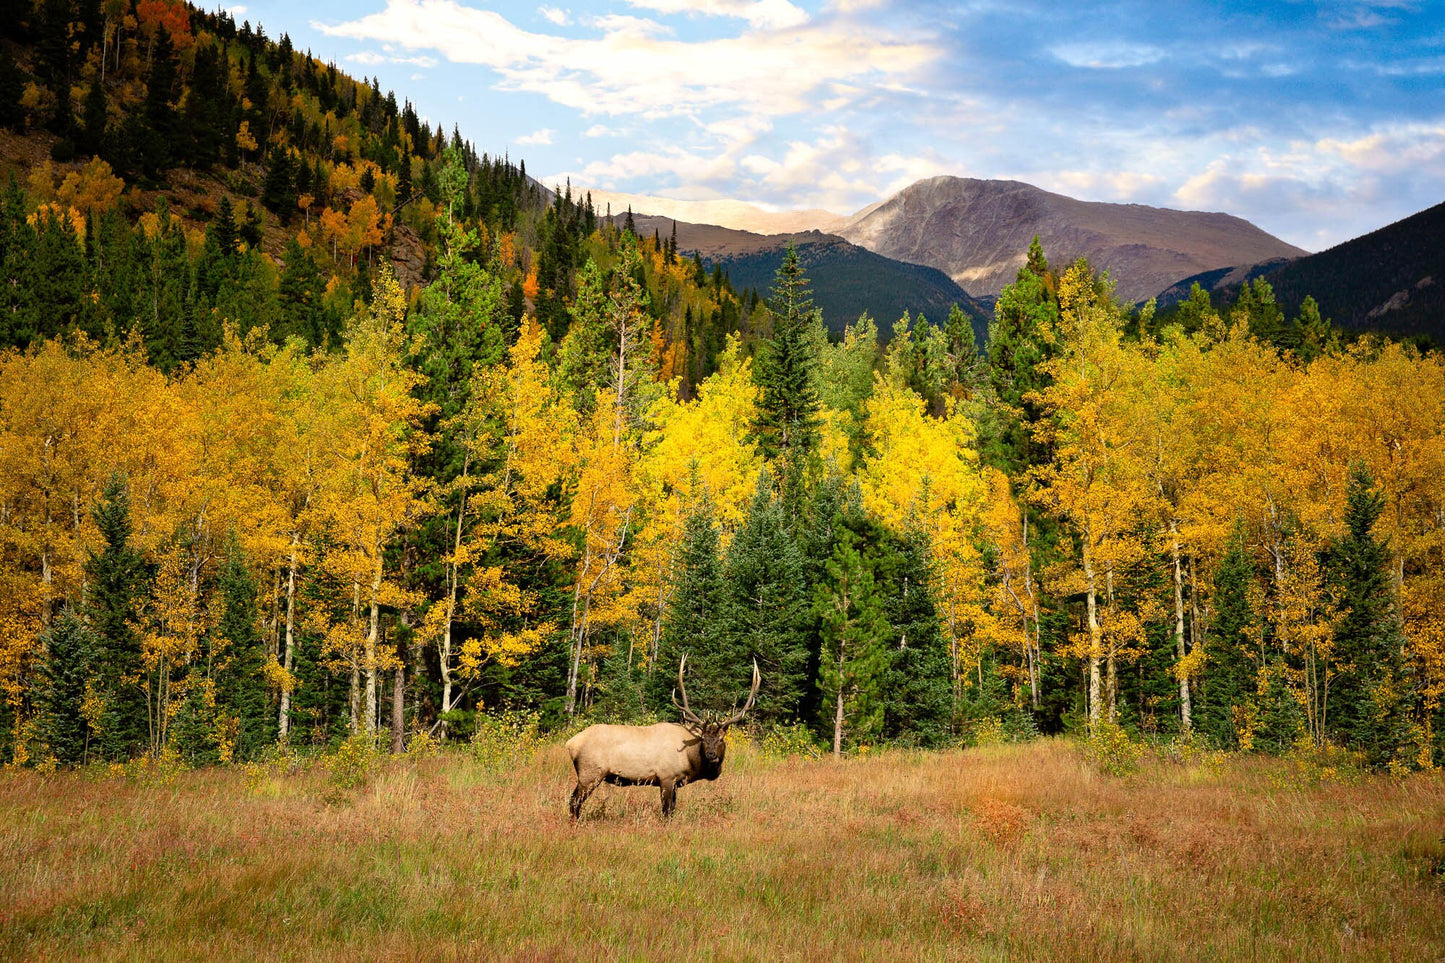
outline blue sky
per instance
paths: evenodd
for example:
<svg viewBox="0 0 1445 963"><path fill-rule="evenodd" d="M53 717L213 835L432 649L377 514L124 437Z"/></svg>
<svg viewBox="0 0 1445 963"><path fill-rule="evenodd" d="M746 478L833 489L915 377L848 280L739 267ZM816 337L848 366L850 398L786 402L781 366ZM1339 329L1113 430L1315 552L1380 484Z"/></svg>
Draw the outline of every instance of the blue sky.
<svg viewBox="0 0 1445 963"><path fill-rule="evenodd" d="M1079 198L1233 212L1306 249L1319 250L1445 200L1445 2L1438 0L1077 3L986 0L899 2L888 0L647 0L525 3L488 0L323 0L305 4L252 0L229 10L358 75L375 76L434 123L455 124L481 150L524 158L529 172L545 181L688 199L734 198L776 209L824 208L847 214L920 178L937 174L1018 179Z"/></svg>

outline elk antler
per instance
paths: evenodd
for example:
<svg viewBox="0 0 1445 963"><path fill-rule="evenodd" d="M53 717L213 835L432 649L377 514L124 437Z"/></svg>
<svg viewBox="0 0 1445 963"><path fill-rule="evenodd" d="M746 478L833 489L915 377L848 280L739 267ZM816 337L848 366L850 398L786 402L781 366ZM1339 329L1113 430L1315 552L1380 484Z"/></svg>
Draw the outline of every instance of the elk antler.
<svg viewBox="0 0 1445 963"><path fill-rule="evenodd" d="M681 710L685 722L698 725L704 724L704 720L690 710L683 679L686 656L684 653L680 660L678 675L678 689L681 693L682 699L681 706L677 702L677 690L673 694L673 704Z"/></svg>
<svg viewBox="0 0 1445 963"><path fill-rule="evenodd" d="M750 691L745 705L739 712L721 722L720 725L724 727L730 726L742 720L753 705L760 686L760 673L754 658L753 663L753 677Z"/></svg>

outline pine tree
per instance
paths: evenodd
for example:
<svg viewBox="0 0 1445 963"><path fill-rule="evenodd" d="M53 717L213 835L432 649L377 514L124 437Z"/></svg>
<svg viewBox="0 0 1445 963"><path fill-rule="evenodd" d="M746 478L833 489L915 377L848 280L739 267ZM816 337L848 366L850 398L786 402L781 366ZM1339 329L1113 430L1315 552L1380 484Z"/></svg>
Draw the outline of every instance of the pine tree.
<svg viewBox="0 0 1445 963"><path fill-rule="evenodd" d="M671 702L679 660L686 654L690 705L696 711L725 709L737 693L746 691L752 667L734 648L725 628L726 589L719 549L720 539L711 504L703 498L685 519L679 555L677 582L666 611L657 662L648 680L651 707L665 717L674 713Z"/></svg>
<svg viewBox="0 0 1445 963"><path fill-rule="evenodd" d="M1403 662L1403 646L1389 570L1390 554L1386 544L1374 536L1373 529L1385 505L1385 496L1374 488L1373 478L1362 464L1352 466L1346 498L1345 533L1325 551L1326 585L1340 614L1334 630L1335 657L1340 667L1330 699L1327 728L1333 738L1345 747L1362 752L1368 765L1378 768L1390 762L1405 747L1408 737L1411 690Z"/></svg>
<svg viewBox="0 0 1445 963"><path fill-rule="evenodd" d="M98 747L99 737L112 721L104 710L105 705L96 690L96 677L102 657L101 640L76 613L66 610L39 639L43 654L32 702L39 722L39 735L46 751L64 766L86 763L88 753Z"/></svg>
<svg viewBox="0 0 1445 963"><path fill-rule="evenodd" d="M937 745L946 738L950 729L952 692L949 650L942 632L932 590L933 581L926 534L915 530L885 540L886 552L879 567L886 599L886 616L890 625L888 671L884 692L884 714L883 731L886 738L924 745Z"/></svg>
<svg viewBox="0 0 1445 963"><path fill-rule="evenodd" d="M86 565L88 620L99 637L101 657L97 691L108 707L113 722L101 734L101 749L111 758L125 758L145 746L149 735L140 639L136 631L137 607L148 591L149 571L143 555L130 544L131 522L129 489L123 476L115 475L107 483L100 499L91 512L104 542L101 551L90 553Z"/></svg>
<svg viewBox="0 0 1445 963"><path fill-rule="evenodd" d="M139 169L146 177L152 177L171 166L176 155L176 114L170 103L178 72L173 47L166 30L160 28L156 33L150 69L146 83L146 95L141 112L144 133L141 143L135 146Z"/></svg>
<svg viewBox="0 0 1445 963"><path fill-rule="evenodd" d="M1003 289L995 306L995 314L988 331L988 383L999 403L997 412L981 426L980 455L1012 477L1048 461L1048 449L1035 439L1034 428L1043 415L1037 396L1052 383L1044 363L1057 355L1058 304L1055 284L1037 237L1030 245L1025 266L1020 269L1014 282Z"/></svg>
<svg viewBox="0 0 1445 963"><path fill-rule="evenodd" d="M102 150L105 140L107 120L107 108L104 88L101 82L97 79L92 81L88 89L83 109L83 121L78 146L81 153L96 154Z"/></svg>
<svg viewBox="0 0 1445 963"><path fill-rule="evenodd" d="M808 696L808 642L809 602L804 575L804 559L781 503L773 496L768 475L762 475L747 515L728 548L726 564L726 630L732 638L731 648L745 660L757 659L764 680L752 716L761 722L798 721Z"/></svg>
<svg viewBox="0 0 1445 963"><path fill-rule="evenodd" d="M786 460L789 474L796 474L806 456L812 452L817 442L819 404L814 378L817 361L819 317L813 306L810 289L794 246L790 244L779 267L769 305L774 323L772 337L764 346L755 369L755 377L761 390L756 427L759 445L766 458ZM792 480L784 476L785 490Z"/></svg>
<svg viewBox="0 0 1445 963"><path fill-rule="evenodd" d="M1207 643L1208 669L1194 712L1195 727L1220 747L1231 749L1238 747L1240 726L1256 696L1256 684L1259 662L1259 642L1250 636L1256 619L1249 593L1254 579L1254 564L1246 548L1243 528L1241 524L1236 526L1214 580L1213 604L1214 612Z"/></svg>
<svg viewBox="0 0 1445 963"><path fill-rule="evenodd" d="M884 690L887 681L888 661L887 639L890 631L886 618L883 598L872 571L855 546L856 536L840 525L840 534L826 567L826 579L814 587L814 612L822 626L822 647L818 669L824 717L818 720L832 730L834 755L840 754L845 743L858 744L880 734L884 720Z"/></svg>
<svg viewBox="0 0 1445 963"><path fill-rule="evenodd" d="M259 626L256 585L247 567L239 545L233 538L216 588L221 600L220 618L212 633L211 647L215 664L216 700L223 718L235 720L235 759L250 759L276 738L277 719L271 707L264 671L270 656Z"/></svg>
<svg viewBox="0 0 1445 963"><path fill-rule="evenodd" d="M229 196L223 193L221 197L216 215L207 226L207 239L214 238L216 249L222 257L230 258L239 252L239 235L236 224L234 208Z"/></svg>
<svg viewBox="0 0 1445 963"><path fill-rule="evenodd" d="M294 185L293 165L289 152L279 147L273 147L268 156L261 198L266 208L276 214L282 224L286 224L296 209L297 195Z"/></svg>

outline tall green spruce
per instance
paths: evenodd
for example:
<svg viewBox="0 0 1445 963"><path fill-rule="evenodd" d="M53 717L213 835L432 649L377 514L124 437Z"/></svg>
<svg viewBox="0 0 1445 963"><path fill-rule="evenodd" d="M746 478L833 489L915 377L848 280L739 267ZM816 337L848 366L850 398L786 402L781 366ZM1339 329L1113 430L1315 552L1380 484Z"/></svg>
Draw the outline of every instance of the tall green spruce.
<svg viewBox="0 0 1445 963"><path fill-rule="evenodd" d="M814 588L814 612L821 624L822 643L818 674L823 717L819 721L831 730L833 752L840 755L844 746L868 742L882 733L889 662L887 644L890 631L886 616L884 595L863 555L858 550L856 537L842 525L825 569L828 577Z"/></svg>
<svg viewBox="0 0 1445 963"><path fill-rule="evenodd" d="M755 427L760 449L766 458L780 462L782 487L789 505L799 504L809 459L817 445L819 401L814 379L818 361L821 322L795 248L790 243L779 268L768 306L773 316L773 335L760 351L754 377L761 390Z"/></svg>
<svg viewBox="0 0 1445 963"><path fill-rule="evenodd" d="M227 716L236 720L235 756L240 759L252 758L277 737L277 720L266 685L265 667L271 656L260 628L257 587L239 545L233 538L215 590L221 601L220 617L212 632L212 647L218 704Z"/></svg>
<svg viewBox="0 0 1445 963"><path fill-rule="evenodd" d="M114 723L99 734L102 753L112 758L126 758L147 745L147 708L140 638L136 631L137 607L146 596L151 575L142 553L130 544L131 522L129 489L123 476L112 476L91 513L103 540L102 550L90 554L85 567L87 585L86 612L89 621L101 641L97 689Z"/></svg>
<svg viewBox="0 0 1445 963"><path fill-rule="evenodd" d="M87 704L87 695L95 695L96 675L102 669L102 641L78 614L67 610L61 614L41 636L42 658L32 698L41 743L40 752L54 757L57 762L66 765L82 765L99 746L98 736L113 725L113 715L104 702ZM90 719L85 716L91 704L95 708Z"/></svg>
<svg viewBox="0 0 1445 963"><path fill-rule="evenodd" d="M886 588L886 616L891 629L885 694L883 732L890 740L922 745L939 745L949 734L952 711L952 690L948 647L942 632L931 586L933 581L926 535L916 529L897 534L890 533L883 543L886 553L876 563L880 580Z"/></svg>
<svg viewBox="0 0 1445 963"><path fill-rule="evenodd" d="M1037 236L1030 245L1025 265L1019 269L1015 281L1002 290L988 332L987 381L1000 406L981 427L980 454L990 463L1013 476L1047 461L1047 450L1034 438L1034 428L1043 414L1035 395L1047 387L1051 380L1042 365L1057 354L1056 333L1058 306L1054 282Z"/></svg>
<svg viewBox="0 0 1445 963"><path fill-rule="evenodd" d="M1352 467L1346 499L1345 532L1325 551L1324 564L1327 587L1340 614L1334 630L1335 657L1340 668L1330 698L1330 713L1326 725L1333 741L1363 754L1368 765L1379 768L1394 759L1408 744L1412 693L1402 654L1403 644L1389 571L1390 556L1387 545L1372 533L1386 501L1363 464Z"/></svg>
<svg viewBox="0 0 1445 963"><path fill-rule="evenodd" d="M1255 574L1254 565L1246 547L1243 524L1235 528L1214 580L1213 612L1207 644L1208 666L1195 706L1194 722L1198 731L1220 747L1234 749L1239 745L1239 717L1255 699L1260 646L1250 635L1256 618L1249 594Z"/></svg>
<svg viewBox="0 0 1445 963"><path fill-rule="evenodd" d="M679 556L679 576L665 614L657 661L648 683L649 700L654 710L667 718L675 713L671 704L679 660L686 654L689 701L693 711L720 710L730 706L735 696L746 690L750 677L750 665L735 648L726 627L727 594L719 548L720 538L711 505L704 497L685 519Z"/></svg>
<svg viewBox="0 0 1445 963"><path fill-rule="evenodd" d="M757 659L764 681L751 717L763 723L797 721L809 694L808 651L809 608L804 559L781 502L774 497L770 478L763 472L746 518L731 542L726 560L727 630L732 636L732 650Z"/></svg>

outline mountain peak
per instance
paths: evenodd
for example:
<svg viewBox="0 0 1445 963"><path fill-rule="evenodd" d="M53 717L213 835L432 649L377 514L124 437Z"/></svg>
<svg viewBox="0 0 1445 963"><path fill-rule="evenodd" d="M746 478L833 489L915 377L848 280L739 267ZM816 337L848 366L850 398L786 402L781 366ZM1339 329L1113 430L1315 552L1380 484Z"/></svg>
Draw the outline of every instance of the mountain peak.
<svg viewBox="0 0 1445 963"><path fill-rule="evenodd" d="M995 297L1015 276L1032 238L1037 235L1052 263L1067 263L1083 256L1115 280L1119 297L1133 301L1151 296L1182 277L1212 269L1306 253L1240 218L1228 214L1179 211L1141 205L1081 201L1017 181L986 180L940 175L916 182L883 201L860 212L835 231L850 241L891 258L936 267L950 276L974 297Z"/></svg>

